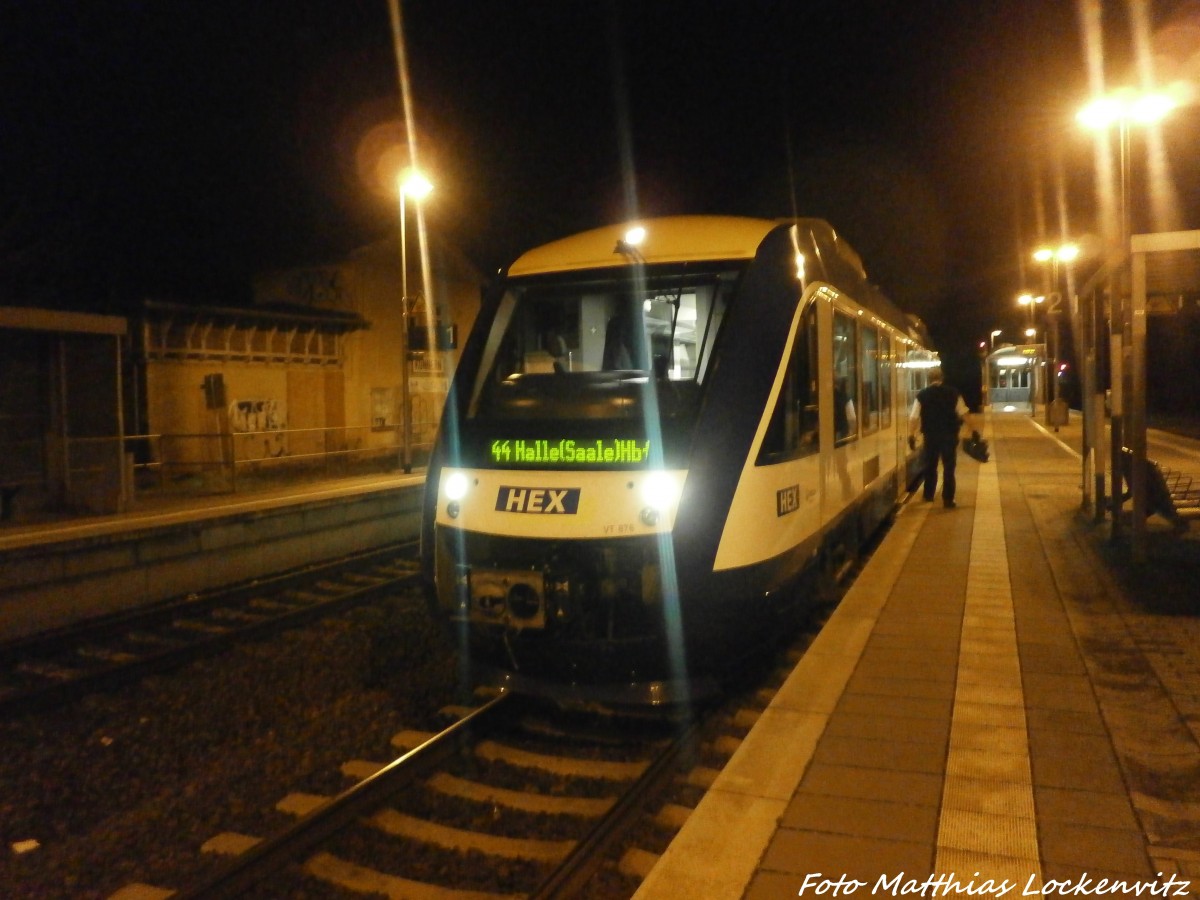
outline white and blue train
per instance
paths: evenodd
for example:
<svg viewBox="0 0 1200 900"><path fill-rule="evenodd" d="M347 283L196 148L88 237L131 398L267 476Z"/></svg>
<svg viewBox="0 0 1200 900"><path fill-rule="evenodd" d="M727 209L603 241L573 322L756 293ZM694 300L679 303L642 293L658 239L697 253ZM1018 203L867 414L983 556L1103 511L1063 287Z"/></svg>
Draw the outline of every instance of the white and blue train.
<svg viewBox="0 0 1200 900"><path fill-rule="evenodd" d="M487 293L457 369L428 471L422 537L423 568L437 611L455 626L466 660L512 689L601 703L672 704L693 700L711 690L830 588L863 541L892 513L917 464L907 445L907 409L934 356L919 320L901 313L868 280L857 254L824 221L683 216L598 228L539 247L519 257Z"/></svg>

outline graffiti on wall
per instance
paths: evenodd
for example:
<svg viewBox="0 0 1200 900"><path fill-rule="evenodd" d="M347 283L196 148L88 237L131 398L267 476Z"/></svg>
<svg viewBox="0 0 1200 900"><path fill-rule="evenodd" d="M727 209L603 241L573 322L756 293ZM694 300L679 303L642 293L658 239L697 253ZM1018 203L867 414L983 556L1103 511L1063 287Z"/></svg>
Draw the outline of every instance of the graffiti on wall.
<svg viewBox="0 0 1200 900"><path fill-rule="evenodd" d="M273 399L263 399L261 400L234 400L229 404L228 411L231 431L237 433L281 430L285 426L278 401Z"/></svg>
<svg viewBox="0 0 1200 900"><path fill-rule="evenodd" d="M396 402L395 402L393 389L389 387L372 387L370 391L371 421L372 430L377 431L387 430L393 427Z"/></svg>

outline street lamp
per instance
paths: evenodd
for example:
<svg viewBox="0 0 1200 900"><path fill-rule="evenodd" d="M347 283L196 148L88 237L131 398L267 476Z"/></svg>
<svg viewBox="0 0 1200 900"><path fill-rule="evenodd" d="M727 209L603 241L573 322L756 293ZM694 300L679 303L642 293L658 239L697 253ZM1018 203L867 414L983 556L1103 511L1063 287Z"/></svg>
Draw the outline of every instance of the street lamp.
<svg viewBox="0 0 1200 900"><path fill-rule="evenodd" d="M411 197L415 203L419 203L426 198L433 189L433 185L419 170L407 168L400 173L399 184L401 237L402 273L402 295L406 302L408 298L407 279L406 205L406 198Z"/></svg>
<svg viewBox="0 0 1200 900"><path fill-rule="evenodd" d="M1031 416L1036 416L1036 403L1037 395L1042 385L1041 367L1043 363L1044 349L1040 350L1035 349L1034 355L1029 359L1029 400ZM1030 320L1031 325L1023 331L1027 344L1037 344L1037 329L1032 325L1033 321L1032 312L1034 301L1032 298L1028 303L1031 311ZM1038 297L1035 301L1040 302L1043 298Z"/></svg>
<svg viewBox="0 0 1200 900"><path fill-rule="evenodd" d="M412 472L412 404L409 373L410 363L411 304L408 289L407 240L406 227L407 214L406 199L410 197L418 204L432 191L433 185L419 170L407 168L400 173L398 181L400 208L400 227L402 308L401 322L402 326L401 345L402 440L401 463L404 473Z"/></svg>
<svg viewBox="0 0 1200 900"><path fill-rule="evenodd" d="M1057 367L1059 348L1059 330L1058 317L1061 294L1058 289L1059 281L1059 262L1067 265L1068 294L1073 296L1074 288L1070 265L1079 255L1079 246L1072 243L1065 243L1057 247L1042 246L1033 252L1033 260L1042 264L1051 263L1051 269L1046 273L1047 303L1047 313L1051 326L1048 353L1052 367ZM1051 383L1050 400L1057 400L1057 378Z"/></svg>
<svg viewBox="0 0 1200 900"><path fill-rule="evenodd" d="M1002 334L1002 330L997 329L990 332L990 349L994 351L995 345L995 339Z"/></svg>
<svg viewBox="0 0 1200 900"><path fill-rule="evenodd" d="M1026 292L1017 297L1017 301L1020 306L1027 308L1030 327L1034 322L1034 312L1037 305L1045 302L1045 297L1041 295L1036 296L1030 293Z"/></svg>
<svg viewBox="0 0 1200 900"><path fill-rule="evenodd" d="M1132 89L1123 89L1095 99L1078 111L1076 119L1084 127L1094 131L1106 131L1114 125L1118 126L1120 158L1120 248L1123 254L1128 254L1130 236L1129 169L1129 133L1131 125L1151 125L1164 119L1177 105L1175 100L1167 94L1159 92L1138 92Z"/></svg>
<svg viewBox="0 0 1200 900"><path fill-rule="evenodd" d="M1118 126L1120 170L1118 253L1120 261L1119 276L1112 283L1112 307L1110 317L1111 375L1112 399L1110 420L1110 435L1112 538L1119 537L1121 526L1121 448L1127 439L1133 451L1133 476L1130 487L1133 497L1134 558L1138 558L1145 498L1143 464L1145 457L1144 396L1133 396L1134 383L1145 384L1134 345L1139 339L1144 341L1144 315L1136 323L1128 305L1130 244L1131 239L1130 166L1130 125L1152 125L1166 117L1178 104L1169 94L1123 89L1091 101L1076 113L1077 122L1092 131L1106 131L1114 125ZM1099 389L1094 373L1085 370L1085 382L1091 386L1093 404L1099 408ZM1099 518L1102 473L1096 467L1097 508ZM1085 434L1098 426L1099 416L1090 423L1085 404ZM1125 404L1129 402L1130 434L1125 434ZM1094 432L1090 446L1095 447L1098 434Z"/></svg>
<svg viewBox="0 0 1200 900"><path fill-rule="evenodd" d="M1079 257L1080 249L1078 245L1072 243L1068 243L1057 247L1050 247L1044 246L1037 249L1033 254L1033 259L1040 263L1052 262L1056 272L1058 263L1070 263Z"/></svg>

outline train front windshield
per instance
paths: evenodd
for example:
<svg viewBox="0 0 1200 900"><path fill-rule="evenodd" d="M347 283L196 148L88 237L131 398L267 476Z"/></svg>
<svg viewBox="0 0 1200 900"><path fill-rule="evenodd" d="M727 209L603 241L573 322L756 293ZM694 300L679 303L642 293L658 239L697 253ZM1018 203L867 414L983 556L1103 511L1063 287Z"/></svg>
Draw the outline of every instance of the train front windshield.
<svg viewBox="0 0 1200 900"><path fill-rule="evenodd" d="M524 435L549 437L566 430L583 438L643 439L660 426L667 455L685 443L693 425L718 332L741 270L731 268L663 271L648 267L598 279L512 282L500 303L488 338L466 419L477 426L521 421Z"/></svg>

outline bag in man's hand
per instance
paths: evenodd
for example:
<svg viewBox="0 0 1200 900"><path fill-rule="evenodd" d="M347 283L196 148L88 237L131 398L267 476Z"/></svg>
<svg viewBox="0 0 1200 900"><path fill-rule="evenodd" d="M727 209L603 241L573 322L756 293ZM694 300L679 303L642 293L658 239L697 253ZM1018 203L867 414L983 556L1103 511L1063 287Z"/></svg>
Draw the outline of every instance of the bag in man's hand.
<svg viewBox="0 0 1200 900"><path fill-rule="evenodd" d="M978 431L972 431L971 436L963 439L963 449L966 454L981 463L989 461L990 457L989 446L988 442L981 437Z"/></svg>

